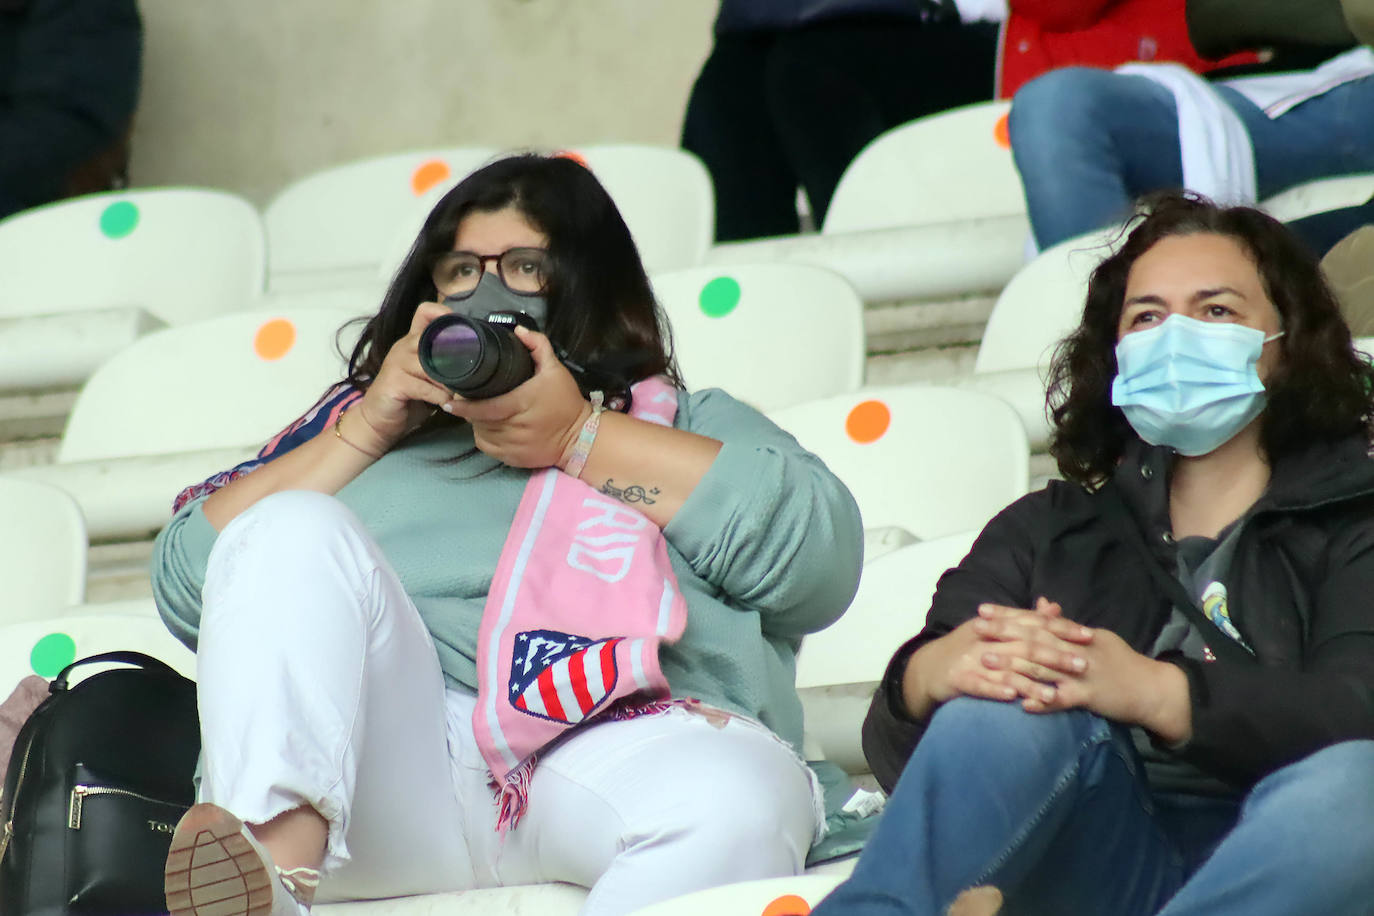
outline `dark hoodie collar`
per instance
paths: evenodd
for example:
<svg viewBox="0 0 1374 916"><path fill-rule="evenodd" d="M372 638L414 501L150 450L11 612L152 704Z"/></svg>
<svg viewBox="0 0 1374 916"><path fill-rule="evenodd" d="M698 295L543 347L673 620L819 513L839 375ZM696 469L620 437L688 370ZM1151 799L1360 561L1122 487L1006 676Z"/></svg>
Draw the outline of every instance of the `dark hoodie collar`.
<svg viewBox="0 0 1374 916"><path fill-rule="evenodd" d="M1299 451L1285 456L1275 463L1268 486L1253 508L1253 513L1272 510L1300 510L1374 495L1374 460L1369 439L1364 436L1353 436L1342 440L1316 442ZM1178 454L1171 448L1146 444L1137 438L1129 443L1111 480L1138 518L1160 524L1167 523L1169 482Z"/></svg>

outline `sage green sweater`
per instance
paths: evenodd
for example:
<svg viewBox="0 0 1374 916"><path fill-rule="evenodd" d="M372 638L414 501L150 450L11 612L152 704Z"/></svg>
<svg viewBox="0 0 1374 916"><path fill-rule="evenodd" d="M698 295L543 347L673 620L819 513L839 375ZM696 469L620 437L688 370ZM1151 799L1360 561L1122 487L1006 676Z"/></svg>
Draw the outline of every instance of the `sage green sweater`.
<svg viewBox="0 0 1374 916"><path fill-rule="evenodd" d="M756 718L801 751L802 712L794 687L795 656L801 637L837 619L855 594L862 559L862 524L852 496L821 462L761 414L717 389L680 395L675 426L724 442L711 468L664 531L669 555L689 610L683 639L661 650L660 660L674 697L689 698ZM475 656L478 628L497 561L529 475L479 453L456 463L449 460L474 446L469 426L415 436L376 462L336 494L362 520L385 553L433 635L447 682L476 690ZM218 534L202 513L203 497L183 506L157 538L152 559L152 582L158 608L169 629L190 647L195 648L207 560Z"/></svg>

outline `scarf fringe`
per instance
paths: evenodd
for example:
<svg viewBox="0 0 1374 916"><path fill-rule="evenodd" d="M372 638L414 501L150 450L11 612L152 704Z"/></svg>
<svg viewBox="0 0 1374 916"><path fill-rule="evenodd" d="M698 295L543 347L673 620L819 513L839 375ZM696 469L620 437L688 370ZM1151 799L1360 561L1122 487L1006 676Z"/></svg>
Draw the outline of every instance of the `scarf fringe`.
<svg viewBox="0 0 1374 916"><path fill-rule="evenodd" d="M495 794L498 808L496 830L501 835L516 827L528 808L529 788L542 751L528 756L499 780L493 775L488 785ZM626 721L648 715L656 715L697 702L638 698L630 697L583 724L578 729L570 730L564 737L577 733L583 728L606 722ZM546 750L554 745L546 745Z"/></svg>
<svg viewBox="0 0 1374 916"><path fill-rule="evenodd" d="M504 835L507 831L516 827L523 816L528 806L529 787L539 754L532 754L511 770L507 774L500 784L493 778L491 785L495 791L498 808L496 827L497 833Z"/></svg>

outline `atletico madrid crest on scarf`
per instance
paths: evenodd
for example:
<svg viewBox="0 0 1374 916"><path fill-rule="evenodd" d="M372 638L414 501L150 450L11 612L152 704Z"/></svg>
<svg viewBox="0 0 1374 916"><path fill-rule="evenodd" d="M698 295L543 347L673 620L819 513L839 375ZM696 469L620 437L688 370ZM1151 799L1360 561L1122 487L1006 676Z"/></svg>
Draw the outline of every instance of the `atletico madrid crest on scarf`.
<svg viewBox="0 0 1374 916"><path fill-rule="evenodd" d="M618 678L615 650L622 637L595 640L550 630L534 630L516 633L509 683L509 700L514 707L530 715L570 725L579 723L599 707L613 690Z"/></svg>

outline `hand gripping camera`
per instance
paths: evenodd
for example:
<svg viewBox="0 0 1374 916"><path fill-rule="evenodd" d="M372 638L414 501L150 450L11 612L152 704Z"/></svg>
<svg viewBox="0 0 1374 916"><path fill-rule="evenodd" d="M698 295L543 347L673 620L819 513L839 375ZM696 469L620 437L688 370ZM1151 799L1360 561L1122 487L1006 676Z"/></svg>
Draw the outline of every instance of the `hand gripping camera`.
<svg viewBox="0 0 1374 916"><path fill-rule="evenodd" d="M423 332L419 344L419 360L425 372L435 381L467 399L480 399L494 397L508 392L534 376L534 363L528 348L515 336L514 329L518 324L537 331L537 323L524 312L493 312L484 319L457 314L444 315L434 320Z"/></svg>
<svg viewBox="0 0 1374 916"><path fill-rule="evenodd" d="M467 399L480 399L494 397L508 392L533 376L535 367L530 352L514 333L517 325L539 331L547 317L547 303L541 295L515 292L501 279L487 272L471 290L448 296L443 301L455 311L431 322L422 334L418 347L420 365L433 380Z"/></svg>

